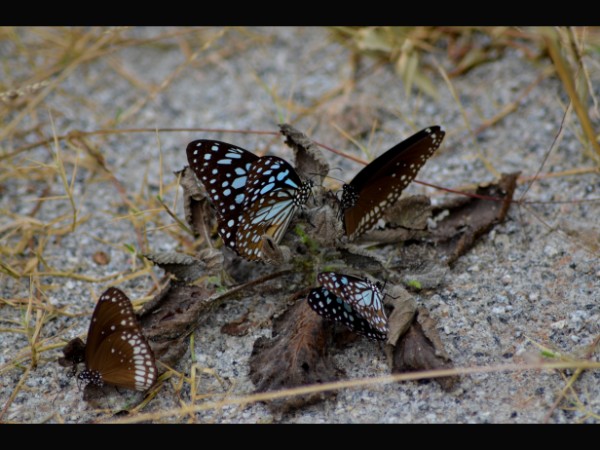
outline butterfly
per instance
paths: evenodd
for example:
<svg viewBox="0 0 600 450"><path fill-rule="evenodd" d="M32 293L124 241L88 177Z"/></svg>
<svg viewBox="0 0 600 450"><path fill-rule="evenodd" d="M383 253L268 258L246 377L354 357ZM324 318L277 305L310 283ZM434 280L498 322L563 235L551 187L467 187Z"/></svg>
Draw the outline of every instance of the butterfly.
<svg viewBox="0 0 600 450"><path fill-rule="evenodd" d="M89 328L83 356L86 368L77 376L80 382L101 387L105 384L109 384L138 391L144 391L150 388L157 379L157 370L154 355L146 339L143 335L135 314L130 299L120 290L111 286L100 297L93 313Z"/></svg>
<svg viewBox="0 0 600 450"><path fill-rule="evenodd" d="M347 236L358 236L373 227L382 216L387 209L397 201L406 187L416 176L419 170L440 145L446 133L438 126L432 126L418 132L385 152L361 170L352 180L349 184L344 184L339 215L343 220L344 229Z"/></svg>
<svg viewBox="0 0 600 450"><path fill-rule="evenodd" d="M325 272L318 275L317 280L323 286L311 290L307 298L308 303L315 312L329 320L342 323L356 333L375 340L386 340L388 329L388 320L383 307L382 294L379 288L369 280L330 272Z"/></svg>
<svg viewBox="0 0 600 450"><path fill-rule="evenodd" d="M292 166L283 159L273 156L259 157L248 151L228 143L211 140L197 140L188 144L186 151L189 164L198 178L203 184L217 212L218 232L225 245L247 260L263 260L262 252L263 236L270 236L277 244L281 240L297 208L301 207L307 202L312 186L312 181L302 181Z"/></svg>

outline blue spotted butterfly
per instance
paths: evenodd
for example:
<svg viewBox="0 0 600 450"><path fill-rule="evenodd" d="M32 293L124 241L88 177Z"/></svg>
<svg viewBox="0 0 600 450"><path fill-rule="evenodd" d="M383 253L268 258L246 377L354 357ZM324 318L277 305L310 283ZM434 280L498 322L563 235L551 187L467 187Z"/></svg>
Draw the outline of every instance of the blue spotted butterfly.
<svg viewBox="0 0 600 450"><path fill-rule="evenodd" d="M264 259L262 254L263 236L269 236L278 244L282 238L296 209L304 205L308 199L312 185L311 181L302 181L291 165L284 160L274 156L259 157L248 151L227 143L213 140L197 140L188 144L186 152L189 164L198 178L203 184L216 209L218 224L218 232L224 244L246 259L250 261Z"/></svg>
<svg viewBox="0 0 600 450"><path fill-rule="evenodd" d="M383 306L383 295L377 286L367 279L363 280L355 277L328 272L318 274L317 280L323 286L310 291L307 300L311 308L326 319L344 324L354 332L372 339L383 341L387 339L388 327L388 321Z"/></svg>

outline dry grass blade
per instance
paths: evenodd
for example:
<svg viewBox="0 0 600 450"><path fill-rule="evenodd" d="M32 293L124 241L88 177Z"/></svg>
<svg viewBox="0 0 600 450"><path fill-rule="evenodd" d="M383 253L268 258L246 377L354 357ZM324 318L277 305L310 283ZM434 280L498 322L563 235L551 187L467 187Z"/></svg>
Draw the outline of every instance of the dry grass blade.
<svg viewBox="0 0 600 450"><path fill-rule="evenodd" d="M94 54L111 41L112 37L110 34L105 34L97 38L96 30L92 30L81 38L76 44L80 49L79 56L72 61L38 94L30 101L24 109L17 114L18 115L0 131L0 141L4 140L14 132L23 119L35 109L54 89L76 70L85 59L88 59L90 54ZM89 41L93 41L95 37L97 39L86 48Z"/></svg>
<svg viewBox="0 0 600 450"><path fill-rule="evenodd" d="M551 408L549 410L544 418L543 422L548 423L553 413L567 394L567 392L573 390L573 386L585 369L577 368L573 374L569 379L561 392L557 397ZM600 334L589 347L584 357L589 360L590 360L596 351L599 343L600 343Z"/></svg>
<svg viewBox="0 0 600 450"><path fill-rule="evenodd" d="M545 38L547 48L556 68L557 72L570 99L581 124L584 133L588 141L596 154L596 160L600 162L600 146L587 111L587 108L583 105L579 95L576 89L572 74L560 51L559 46L555 33L549 33Z"/></svg>
<svg viewBox="0 0 600 450"><path fill-rule="evenodd" d="M373 385L395 383L405 381L414 381L433 378L459 376L465 376L474 374L498 372L517 372L535 370L549 370L575 368L588 369L600 369L600 362L582 361L572 362L538 363L520 365L516 364L505 364L492 366L460 368L427 371L352 380L345 380L336 382L319 384L272 392L259 393L240 397L233 397L225 400L187 407L143 414L137 416L114 420L109 420L110 423L133 423L163 419L171 417L180 417L189 413L222 408L227 405L247 405L253 403L286 398L292 396L298 396L336 390L354 388L365 388Z"/></svg>

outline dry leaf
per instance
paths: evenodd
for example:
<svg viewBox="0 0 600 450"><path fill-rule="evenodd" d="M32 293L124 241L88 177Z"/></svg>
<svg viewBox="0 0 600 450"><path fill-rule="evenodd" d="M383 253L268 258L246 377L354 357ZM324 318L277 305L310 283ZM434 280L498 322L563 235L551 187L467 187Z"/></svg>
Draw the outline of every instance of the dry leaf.
<svg viewBox="0 0 600 450"><path fill-rule="evenodd" d="M200 314L209 309L213 301L211 297L213 293L203 286L193 286L168 280L167 285L150 302L146 303L138 315L139 321L143 331L154 353L157 360L171 366L175 365L186 350L188 345L188 337L196 327Z"/></svg>
<svg viewBox="0 0 600 450"><path fill-rule="evenodd" d="M436 208L437 213L448 209L449 214L437 223L436 228L432 230L432 238L437 243L440 255L449 265L471 248L480 236L490 231L494 225L503 221L511 203L519 172L511 174L502 174L500 181L496 184L478 187L475 194L479 195L503 199L503 201L494 201L470 197L465 197L458 206Z"/></svg>
<svg viewBox="0 0 600 450"><path fill-rule="evenodd" d="M432 206L428 197L420 195L416 195L403 198L398 201L387 210L383 217L386 222L385 229L372 229L366 232L358 238L361 243L394 244L394 243L417 239L422 239L428 234L425 230L432 213Z"/></svg>
<svg viewBox="0 0 600 450"><path fill-rule="evenodd" d="M308 179L312 180L315 186L321 186L324 178L329 173L329 165L317 145L312 142L306 135L287 124L279 124L280 131L286 138L285 142L289 147L293 149L295 156L295 168L299 176L303 179Z"/></svg>
<svg viewBox="0 0 600 450"><path fill-rule="evenodd" d="M450 359L444 349L436 329L436 325L434 320L430 318L427 312L424 308L419 308L417 314L410 327L397 343L393 350L392 369L392 373L400 373L418 371L423 371L441 369L449 369L453 367ZM458 376L449 376L447 377L439 377L434 379L444 390L448 391L452 390L455 385L459 380Z"/></svg>
<svg viewBox="0 0 600 450"><path fill-rule="evenodd" d="M203 275L210 275L219 272L223 266L223 256L221 252L210 248L201 251L198 258L184 254L175 252L149 253L142 255L165 271L177 277L178 280L185 281L192 281L197 279Z"/></svg>
<svg viewBox="0 0 600 450"><path fill-rule="evenodd" d="M432 213L431 201L428 197L421 195L415 195L402 198L385 211L384 218L388 223L388 227L394 228L399 227L408 229L421 230L426 229L428 221Z"/></svg>
<svg viewBox="0 0 600 450"><path fill-rule="evenodd" d="M404 288L398 285L386 286L384 301L388 304L392 305L394 308L388 319L388 336L387 343L395 346L398 340L408 329L412 323L417 309L417 305L412 295Z"/></svg>
<svg viewBox="0 0 600 450"><path fill-rule="evenodd" d="M175 172L175 176L181 174L180 185L183 189L183 203L185 219L196 236L202 235L207 243L211 243L211 230L215 229L216 219L211 201L206 192L203 185L199 182L191 169L187 166L181 171Z"/></svg>
<svg viewBox="0 0 600 450"><path fill-rule="evenodd" d="M249 363L250 367L250 377L259 392L273 391L307 385L334 381L339 371L334 367L327 350L328 344L331 340L331 327L326 327L322 318L314 313L303 296L283 314L274 320L272 338L259 338L255 343ZM271 409L282 413L335 396L335 392L324 392L273 400L268 403Z"/></svg>
<svg viewBox="0 0 600 450"><path fill-rule="evenodd" d="M317 187L313 189L313 199L318 206L307 210L306 212L308 225L305 229L307 235L322 247L331 248L335 246L340 240L344 234L342 223L338 218L337 211L339 207L339 203L335 197L331 192L321 187Z"/></svg>

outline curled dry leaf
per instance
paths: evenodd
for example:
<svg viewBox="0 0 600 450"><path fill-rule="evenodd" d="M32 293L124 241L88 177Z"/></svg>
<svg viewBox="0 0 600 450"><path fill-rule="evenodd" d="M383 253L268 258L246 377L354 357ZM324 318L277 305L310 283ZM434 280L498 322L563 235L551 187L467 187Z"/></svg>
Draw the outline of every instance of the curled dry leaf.
<svg viewBox="0 0 600 450"><path fill-rule="evenodd" d="M436 329L436 323L429 315L426 309L419 308L415 318L409 328L399 340L393 349L392 364L392 373L397 373L443 369L449 369L453 367L451 360L445 351ZM444 390L451 391L459 380L458 375L434 378Z"/></svg>
<svg viewBox="0 0 600 450"><path fill-rule="evenodd" d="M223 265L223 257L222 252L209 248L203 250L199 253L198 258L185 254L174 252L150 253L144 254L144 256L165 271L175 276L179 280L189 282L195 280L204 275L214 274L221 270Z"/></svg>
<svg viewBox="0 0 600 450"><path fill-rule="evenodd" d="M428 311L426 308L420 307L418 310L417 320L422 327L423 331L425 335L433 344L436 356L438 356L442 358L446 361L450 362L450 358L445 350L442 342L437 331L437 324L435 320L430 316Z"/></svg>
<svg viewBox="0 0 600 450"><path fill-rule="evenodd" d="M501 178L498 183L478 187L475 193L478 195L502 199L502 201L493 201L485 199L466 197L457 205L450 207L441 206L435 209L433 213L448 211L447 215L437 223L436 227L432 231L432 238L436 242L440 254L449 265L471 248L479 237L491 230L494 225L503 221L505 217L512 200L519 172L510 174L502 174Z"/></svg>
<svg viewBox="0 0 600 450"><path fill-rule="evenodd" d="M386 285L384 301L385 303L393 306L393 310L388 319L388 338L387 343L395 346L399 338L405 333L412 323L417 309L417 305L412 295L400 285Z"/></svg>
<svg viewBox="0 0 600 450"><path fill-rule="evenodd" d="M248 282L253 279L269 274L273 271L273 265L262 262L258 263L255 261L247 261L237 256L234 251L223 245L220 250L224 258L222 277L224 277L222 281L224 285L229 286L241 284ZM286 236L290 234L288 229Z"/></svg>
<svg viewBox="0 0 600 450"><path fill-rule="evenodd" d="M415 230L407 232L404 237L411 240L404 245L396 247L397 256L391 270L402 272L405 282L417 281L423 289L433 288L439 285L447 271L446 267L471 248L479 237L490 231L496 223L503 221L511 202L518 174L503 175L499 183L478 188L477 194L504 199L499 201L466 197L457 197L433 210L434 218L429 221L436 224L425 231ZM395 236L377 235L377 230L372 230L367 237L380 242L390 242ZM401 228L390 231L394 233L399 232Z"/></svg>
<svg viewBox="0 0 600 450"><path fill-rule="evenodd" d="M168 365L176 364L188 347L188 336L196 328L198 319L201 314L209 309L213 301L212 292L203 286L193 286L173 281L169 279L166 285L151 301L147 302L138 314L139 321L143 331L155 355L156 359Z"/></svg>
<svg viewBox="0 0 600 450"><path fill-rule="evenodd" d="M334 367L327 350L327 346L331 339L331 327L326 327L322 318L313 312L305 299L307 292L303 292L298 300L280 316L274 320L272 338L260 338L256 340L250 360L250 377L259 392L274 391L308 385L334 381L339 371ZM333 392L321 392L272 400L268 404L274 410L282 413L335 396Z"/></svg>
<svg viewBox="0 0 600 450"><path fill-rule="evenodd" d="M408 272L415 272L419 273L427 271L432 262L436 262L437 252L434 246L429 242L424 239L422 240L414 240L403 245L399 245L395 247L397 255L391 268L395 271L405 274Z"/></svg>
<svg viewBox="0 0 600 450"><path fill-rule="evenodd" d="M183 189L183 203L185 219L196 236L202 235L206 242L210 243L211 230L215 229L216 221L215 215L209 198L202 184L198 182L196 177L190 168L187 166L181 171L175 172L175 176L181 174L180 185Z"/></svg>
<svg viewBox="0 0 600 450"><path fill-rule="evenodd" d="M286 138L285 142L289 147L293 149L295 156L295 167L297 172L301 178L312 180L315 186L321 186L324 178L329 173L329 165L317 145L304 134L288 124L279 124L280 131Z"/></svg>

